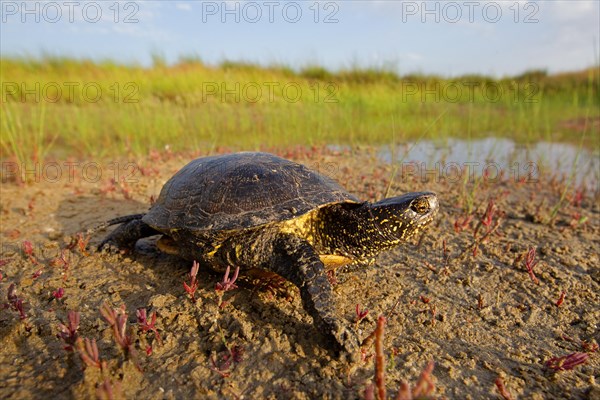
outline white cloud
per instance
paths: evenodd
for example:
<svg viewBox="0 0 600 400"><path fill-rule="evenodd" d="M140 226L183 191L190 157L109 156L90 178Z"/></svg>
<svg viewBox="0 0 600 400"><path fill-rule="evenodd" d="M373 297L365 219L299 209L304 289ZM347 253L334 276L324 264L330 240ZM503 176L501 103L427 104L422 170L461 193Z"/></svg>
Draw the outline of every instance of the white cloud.
<svg viewBox="0 0 600 400"><path fill-rule="evenodd" d="M115 25L112 27L112 31L118 34L123 35L141 38L148 38L159 41L168 41L171 35L167 31L160 29L145 27L147 28L141 27L135 24L131 24L129 25Z"/></svg>
<svg viewBox="0 0 600 400"><path fill-rule="evenodd" d="M544 2L544 6L549 8L552 16L558 21L590 20L598 22L599 14L599 3L596 1L549 1Z"/></svg>
<svg viewBox="0 0 600 400"><path fill-rule="evenodd" d="M406 53L404 57L408 60L413 61L419 61L423 60L423 56L421 54L409 52L410 53Z"/></svg>
<svg viewBox="0 0 600 400"><path fill-rule="evenodd" d="M187 3L176 3L176 8L180 10L187 11L191 11L192 9L192 8L191 4Z"/></svg>

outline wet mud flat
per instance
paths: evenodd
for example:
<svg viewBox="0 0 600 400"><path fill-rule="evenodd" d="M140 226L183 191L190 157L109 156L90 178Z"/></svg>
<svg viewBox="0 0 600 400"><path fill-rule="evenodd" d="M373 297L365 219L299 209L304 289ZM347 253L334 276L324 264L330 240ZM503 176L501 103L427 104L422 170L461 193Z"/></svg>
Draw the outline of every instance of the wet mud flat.
<svg viewBox="0 0 600 400"><path fill-rule="evenodd" d="M375 348L370 340L356 363L343 360L324 345L325 341L302 308L297 290L284 282L239 277L235 289L220 293L214 287L224 276L201 268L196 277L195 302L191 298L190 262L159 252L155 238L141 240L132 254L97 253L93 250L107 231L88 236L79 233L112 217L145 211L171 175L197 155L156 153L134 163L97 162L104 173L99 179L90 179L92 171L76 168L58 179L6 180L1 186L0 323L0 398L90 398L99 397L128 398L364 398L375 376ZM296 148L276 151L332 177L362 199L373 200L410 191L433 190L440 197L440 213L425 234L379 257L374 266L349 273L337 272L335 290L337 311L363 340L374 332L378 316L384 315L383 358L387 396L395 396L404 380L413 386L430 361L434 361L431 396L450 398L499 398L498 377L511 398L600 398L600 359L596 344L600 341L600 210L598 194L551 173L533 180L503 176L496 179L450 180L434 175L404 177L377 156L376 149L333 150ZM368 314L358 322L357 307Z"/></svg>

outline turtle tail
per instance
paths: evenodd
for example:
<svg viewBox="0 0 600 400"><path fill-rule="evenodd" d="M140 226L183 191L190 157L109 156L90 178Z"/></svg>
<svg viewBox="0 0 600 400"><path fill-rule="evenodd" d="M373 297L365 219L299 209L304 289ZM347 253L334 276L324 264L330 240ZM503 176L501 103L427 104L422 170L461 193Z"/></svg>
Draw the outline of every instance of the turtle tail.
<svg viewBox="0 0 600 400"><path fill-rule="evenodd" d="M86 234L89 235L93 234L98 231L114 225L126 223L143 218L146 213L142 213L138 214L135 214L117 217L104 222L94 227L87 230Z"/></svg>

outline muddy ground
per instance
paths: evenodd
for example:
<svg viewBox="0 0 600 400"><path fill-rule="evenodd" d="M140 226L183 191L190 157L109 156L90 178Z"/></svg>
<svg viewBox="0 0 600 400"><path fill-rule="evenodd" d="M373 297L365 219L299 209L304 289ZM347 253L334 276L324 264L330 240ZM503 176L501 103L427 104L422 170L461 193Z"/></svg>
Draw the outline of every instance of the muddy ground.
<svg viewBox="0 0 600 400"><path fill-rule="evenodd" d="M46 398L233 398L309 399L322 398L363 398L374 377L374 346L365 347L361 361L349 364L325 346L325 339L302 308L297 290L280 282L239 280L237 289L224 293L221 308L215 286L223 276L200 269L195 303L191 301L182 284L189 281L190 262L157 251L156 238L140 241L134 254L101 254L92 251L107 231L94 234L85 248L87 238L76 234L114 216L145 211L166 180L195 155L156 152L134 164L110 161L46 164L26 173L27 184L14 176L14 167L5 167L1 192L0 369L0 397L15 399ZM386 317L384 345L387 396L395 396L402 381L415 382L430 360L434 360L432 396L458 399L501 398L495 383L499 377L512 398L535 399L600 398L600 357L594 346L600 341L600 211L597 192L574 187L563 190L568 182L547 172L535 180L512 174L464 183L444 173L406 176L379 161L371 148L339 152L316 149L293 149L278 152L330 175L363 199L382 198L393 175L390 194L429 189L437 192L442 206L435 222L425 234L392 251L381 255L374 266L352 273L338 273L335 289L338 312L364 339L374 331L378 314ZM61 323L68 325L68 311L79 312L78 338L96 339L101 367L82 361L81 350L68 351L70 337L58 338ZM114 340L113 330L99 311L103 303L126 312L129 355ZM140 307L156 313L156 332L142 329L135 315ZM535 248L538 264L532 269L538 284L526 269L528 249ZM547 366L547 360L568 355L561 372ZM356 304L370 313L356 325ZM470 196L473 204L470 223L465 220ZM494 202L493 212L485 213L491 198ZM552 223L547 223L562 195ZM570 366L577 358L585 363Z"/></svg>

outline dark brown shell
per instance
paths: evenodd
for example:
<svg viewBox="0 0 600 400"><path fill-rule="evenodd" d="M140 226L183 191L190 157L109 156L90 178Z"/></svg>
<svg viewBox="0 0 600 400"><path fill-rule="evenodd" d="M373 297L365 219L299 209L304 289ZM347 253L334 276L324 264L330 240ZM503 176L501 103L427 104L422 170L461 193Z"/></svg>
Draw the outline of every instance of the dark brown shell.
<svg viewBox="0 0 600 400"><path fill-rule="evenodd" d="M164 186L157 201L143 219L149 225L163 232L178 229L184 229L192 231L211 230L239 230L294 218L327 204L341 202L359 202L357 198L350 194L333 180L297 163L266 153L243 152L233 154L200 158L192 161L175 174Z"/></svg>

